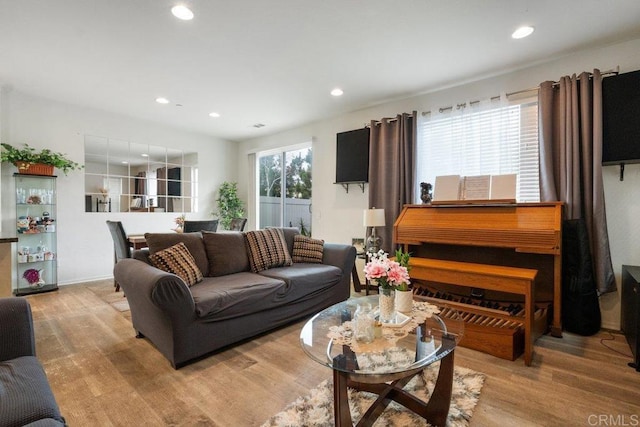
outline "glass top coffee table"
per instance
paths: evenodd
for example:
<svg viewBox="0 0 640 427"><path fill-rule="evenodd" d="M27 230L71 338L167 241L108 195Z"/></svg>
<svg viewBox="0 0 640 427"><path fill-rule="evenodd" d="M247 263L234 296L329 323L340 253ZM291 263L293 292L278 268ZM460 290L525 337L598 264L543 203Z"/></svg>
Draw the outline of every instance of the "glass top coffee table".
<svg viewBox="0 0 640 427"><path fill-rule="evenodd" d="M358 422L358 426L372 425L392 400L399 403L424 418L433 425L445 426L451 400L455 346L463 336L464 324L456 310L450 307L415 300L412 312L405 317L398 316L398 322L376 328L375 338L370 343L355 340L353 317L358 304L367 303L376 308L378 302L378 295L355 298L334 305L318 313L304 325L300 337L302 348L309 357L333 370L335 426L353 426L348 401L347 387L377 394L378 398ZM427 403L402 389L409 381L427 367L437 361L441 362L435 387Z"/></svg>

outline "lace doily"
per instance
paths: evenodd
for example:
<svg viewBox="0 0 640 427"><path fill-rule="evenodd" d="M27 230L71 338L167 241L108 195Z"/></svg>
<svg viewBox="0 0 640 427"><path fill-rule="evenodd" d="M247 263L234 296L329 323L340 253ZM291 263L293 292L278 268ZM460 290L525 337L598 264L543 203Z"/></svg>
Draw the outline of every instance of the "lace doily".
<svg viewBox="0 0 640 427"><path fill-rule="evenodd" d="M421 301L420 302L414 301L412 310L410 314L411 320L401 327L394 327L382 326L380 336L375 338L372 342L368 343L356 341L354 337L354 326L353 321L347 321L338 326L331 326L326 336L333 340L333 345L347 345L356 353L379 353L394 348L399 340L405 337L421 324L427 319L440 312L438 307L427 302Z"/></svg>

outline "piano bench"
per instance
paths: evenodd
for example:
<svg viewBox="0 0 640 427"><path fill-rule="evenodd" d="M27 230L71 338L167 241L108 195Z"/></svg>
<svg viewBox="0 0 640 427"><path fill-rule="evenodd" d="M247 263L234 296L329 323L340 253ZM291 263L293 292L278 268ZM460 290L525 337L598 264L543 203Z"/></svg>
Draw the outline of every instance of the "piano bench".
<svg viewBox="0 0 640 427"><path fill-rule="evenodd" d="M410 261L410 278L415 279L443 283L452 285L470 287L521 295L524 297L524 364L530 367L532 359L534 335L534 323L535 303L534 299L537 270L514 267L463 262L414 257Z"/></svg>

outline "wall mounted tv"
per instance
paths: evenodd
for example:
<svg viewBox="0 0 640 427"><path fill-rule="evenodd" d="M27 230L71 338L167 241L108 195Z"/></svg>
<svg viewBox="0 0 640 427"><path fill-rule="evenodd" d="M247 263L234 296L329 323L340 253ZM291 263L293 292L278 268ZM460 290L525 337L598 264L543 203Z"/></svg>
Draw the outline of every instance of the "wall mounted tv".
<svg viewBox="0 0 640 427"><path fill-rule="evenodd" d="M640 163L640 70L604 78L602 90L603 124L603 165L622 165L626 163Z"/></svg>
<svg viewBox="0 0 640 427"><path fill-rule="evenodd" d="M370 128L363 128L337 134L336 176L336 183L364 182L368 182L369 154L369 142Z"/></svg>

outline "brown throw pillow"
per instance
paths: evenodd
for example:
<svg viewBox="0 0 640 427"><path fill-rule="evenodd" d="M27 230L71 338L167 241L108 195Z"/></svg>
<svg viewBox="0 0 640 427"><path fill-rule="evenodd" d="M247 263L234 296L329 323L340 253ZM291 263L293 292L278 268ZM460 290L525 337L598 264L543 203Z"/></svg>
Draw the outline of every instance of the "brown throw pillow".
<svg viewBox="0 0 640 427"><path fill-rule="evenodd" d="M204 243L209 262L208 276L222 276L240 272L249 271L249 261L243 233L237 232L212 232L202 231Z"/></svg>
<svg viewBox="0 0 640 427"><path fill-rule="evenodd" d="M168 248L181 242L183 242L193 257L199 269L204 275L208 274L209 263L202 236L200 232L190 233L181 233L171 232L169 233L145 233L145 239L151 255L155 253Z"/></svg>
<svg viewBox="0 0 640 427"><path fill-rule="evenodd" d="M269 229L250 231L244 234L251 270L255 273L271 268L285 266L289 266L293 263L286 245L282 231L280 229L270 228Z"/></svg>
<svg viewBox="0 0 640 427"><path fill-rule="evenodd" d="M203 274L197 266L193 257L183 242L181 242L173 246L155 253L149 256L151 262L155 267L167 272L175 274L183 279L189 287L203 280Z"/></svg>
<svg viewBox="0 0 640 427"><path fill-rule="evenodd" d="M324 242L323 240L315 239L302 235L294 235L292 259L294 263L322 263Z"/></svg>

